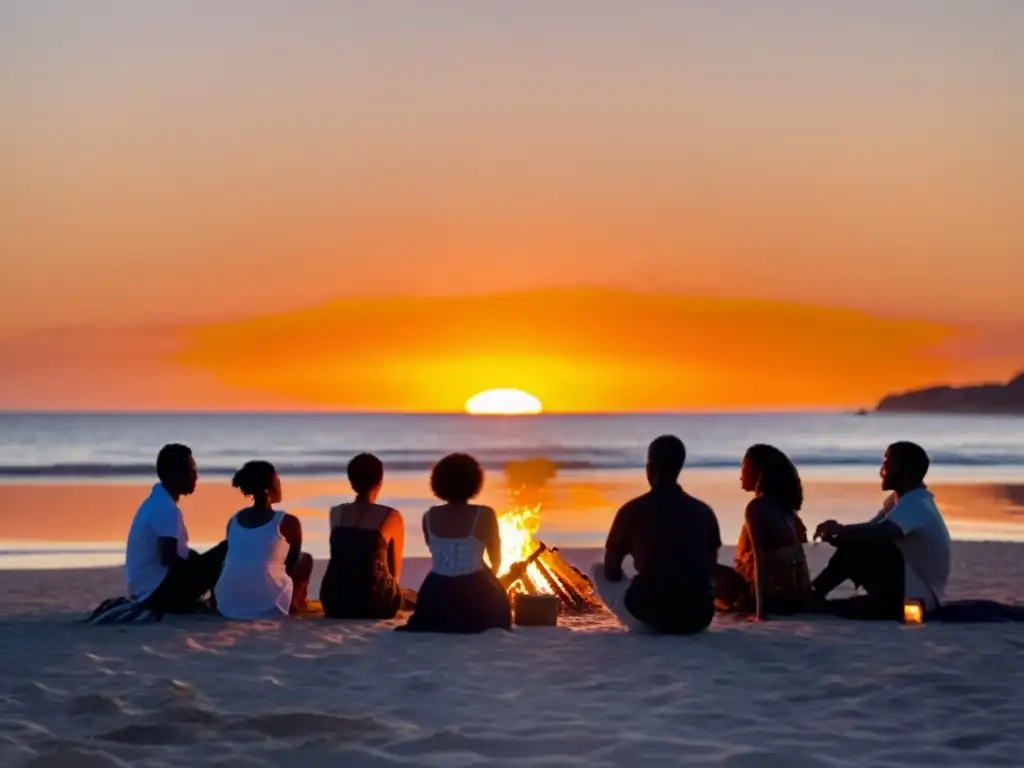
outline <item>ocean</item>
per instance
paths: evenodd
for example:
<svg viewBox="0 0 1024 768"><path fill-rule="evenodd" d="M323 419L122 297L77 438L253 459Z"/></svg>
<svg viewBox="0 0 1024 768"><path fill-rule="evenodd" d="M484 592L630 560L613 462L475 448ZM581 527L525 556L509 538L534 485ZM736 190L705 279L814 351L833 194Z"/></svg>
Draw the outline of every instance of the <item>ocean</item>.
<svg viewBox="0 0 1024 768"><path fill-rule="evenodd" d="M65 497L54 496L55 489L147 485L153 481L155 454L167 442L184 442L193 448L200 470L200 488L213 487L227 491L230 477L247 459L262 458L274 462L286 487L285 509L308 515L313 549L325 555L317 516L346 495L345 464L356 452L371 451L384 461L387 473L382 500L405 511L410 525L431 503L427 478L432 463L450 451L474 453L488 472L488 503L502 504L501 477L509 461L545 458L560 468L546 493L541 534L560 546L600 546L616 504L642 489L645 448L653 437L668 432L682 437L689 451L683 484L717 508L726 539L738 533L745 498L737 487L738 466L748 445L769 442L788 453L800 470L807 490L806 520L855 519L872 515L881 499L877 471L886 444L903 439L920 442L933 458L929 482L944 489L959 538L1024 539L1024 419L1011 417L874 414L674 414L500 417L382 414L46 414L0 413L0 567L39 563L62 564L60 553L88 551L100 565L120 558L119 530L131 516L133 503L119 501L116 513L94 515L95 523L67 517ZM221 495L216 510L207 504L199 516L184 505L190 529L215 538L238 500ZM76 490L77 498L91 498L88 491ZM414 541L410 553L423 550Z"/></svg>

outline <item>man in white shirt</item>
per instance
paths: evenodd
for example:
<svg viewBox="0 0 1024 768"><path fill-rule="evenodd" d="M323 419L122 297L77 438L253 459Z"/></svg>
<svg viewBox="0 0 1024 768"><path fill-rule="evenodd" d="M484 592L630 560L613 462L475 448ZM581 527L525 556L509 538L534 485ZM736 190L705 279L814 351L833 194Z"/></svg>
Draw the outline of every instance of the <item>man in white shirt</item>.
<svg viewBox="0 0 1024 768"><path fill-rule="evenodd" d="M226 541L201 555L188 548L188 534L181 511L177 504L180 497L194 492L198 476L196 464L189 447L170 443L162 448L157 459L157 473L159 481L137 511L129 531L126 548L126 574L129 597L136 602L143 602L156 613L187 613L195 610L204 596L211 591L219 576L226 553Z"/></svg>
<svg viewBox="0 0 1024 768"><path fill-rule="evenodd" d="M848 579L867 592L868 600L830 601L826 605L833 613L862 618L901 618L905 599L921 600L926 612L936 609L943 598L951 568L951 544L950 535L932 494L923 483L930 464L927 454L918 444L899 441L888 447L881 466L882 489L892 493L882 510L870 522L845 526L831 520L819 525L815 536L837 548L830 562L814 581L815 594L822 603L831 591Z"/></svg>

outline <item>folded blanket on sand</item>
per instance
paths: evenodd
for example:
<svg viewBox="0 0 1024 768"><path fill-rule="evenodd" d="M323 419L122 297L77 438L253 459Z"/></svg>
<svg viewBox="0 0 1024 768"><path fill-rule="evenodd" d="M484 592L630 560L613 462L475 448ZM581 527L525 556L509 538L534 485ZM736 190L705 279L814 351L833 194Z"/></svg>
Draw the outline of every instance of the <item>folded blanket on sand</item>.
<svg viewBox="0 0 1024 768"><path fill-rule="evenodd" d="M988 600L962 600L942 603L938 608L927 612L924 618L927 623L956 623L961 624L1019 622L1024 621L1024 606L1009 604ZM880 606L877 601L867 595L856 595L848 598L827 601L825 614L847 619L873 621L894 621L892 609Z"/></svg>
<svg viewBox="0 0 1024 768"><path fill-rule="evenodd" d="M136 603L125 597L106 599L87 617L87 622L94 625L108 624L147 623L161 620L162 616L151 610L141 603Z"/></svg>
<svg viewBox="0 0 1024 768"><path fill-rule="evenodd" d="M962 600L942 604L926 616L926 621L937 621L945 623L985 623L1008 622L1024 622L1024 606L1006 604L988 600Z"/></svg>

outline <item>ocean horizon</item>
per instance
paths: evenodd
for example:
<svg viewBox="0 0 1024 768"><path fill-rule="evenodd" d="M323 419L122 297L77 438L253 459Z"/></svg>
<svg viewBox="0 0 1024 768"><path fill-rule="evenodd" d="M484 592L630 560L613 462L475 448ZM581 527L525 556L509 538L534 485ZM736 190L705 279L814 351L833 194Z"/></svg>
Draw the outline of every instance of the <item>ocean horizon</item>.
<svg viewBox="0 0 1024 768"><path fill-rule="evenodd" d="M381 501L404 511L409 531L416 531L421 513L434 503L429 490L429 468L446 453L465 450L476 456L489 475L481 501L499 508L509 503L506 468L512 462L541 459L553 470L542 491L541 537L552 546L601 547L614 511L625 499L644 491L645 447L657 434L677 433L688 446L683 485L715 507L726 543L734 543L747 499L736 481L743 453L753 443L768 442L787 452L802 474L807 500L802 514L810 526L830 517L846 522L871 517L882 501L877 470L886 445L897 440L912 440L926 447L933 461L929 476L956 539L1024 541L1024 451L1019 418L993 416L835 413L830 412L555 415L483 417L460 414L244 413L233 412L167 413L0 412L0 568L118 565L128 522L155 476L155 457L162 444L178 441L192 446L201 473L198 494L182 502L194 543L217 541L229 516L245 502L230 485L230 476L246 461L260 457L276 464L286 490L283 508L302 517L309 549L318 558L326 557L326 511L350 495L344 468L354 454L369 450L383 460L387 471ZM425 553L421 539L409 535L409 556Z"/></svg>

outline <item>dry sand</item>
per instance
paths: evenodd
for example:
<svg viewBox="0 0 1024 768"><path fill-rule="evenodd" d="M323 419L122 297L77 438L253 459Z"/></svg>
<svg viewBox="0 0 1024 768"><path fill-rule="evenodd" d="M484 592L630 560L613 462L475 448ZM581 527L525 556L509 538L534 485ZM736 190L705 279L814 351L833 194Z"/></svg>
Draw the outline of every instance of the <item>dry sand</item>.
<svg viewBox="0 0 1024 768"><path fill-rule="evenodd" d="M71 622L101 599L121 592L119 568L80 571L0 572L0 765L109 767L191 765L247 766L698 765L754 766L1021 765L1024 748L1024 625L924 626L844 622L836 619L778 620L758 624L732 619L717 620L707 634L692 639L626 635L607 614L568 621L558 628L497 632L475 637L415 636L392 632L389 623L296 620L245 624L204 616L142 626L94 627ZM957 543L951 598L1021 599L1024 594L1024 545ZM571 556L582 567L597 555L584 550ZM423 576L424 563L411 562L409 580ZM810 553L817 564L829 553L821 546Z"/></svg>

